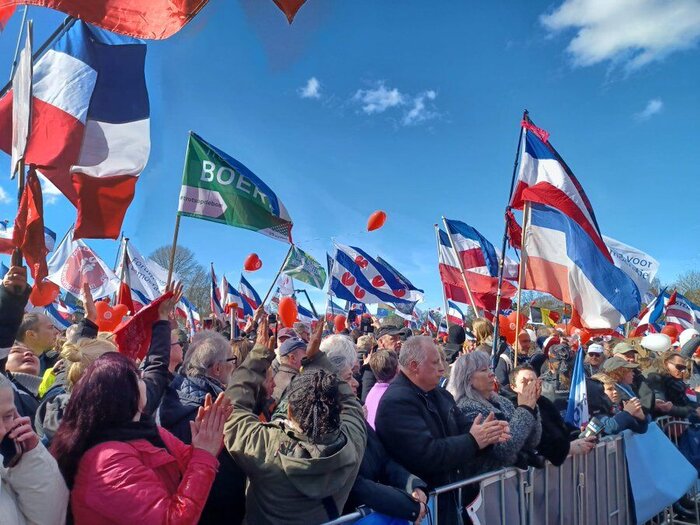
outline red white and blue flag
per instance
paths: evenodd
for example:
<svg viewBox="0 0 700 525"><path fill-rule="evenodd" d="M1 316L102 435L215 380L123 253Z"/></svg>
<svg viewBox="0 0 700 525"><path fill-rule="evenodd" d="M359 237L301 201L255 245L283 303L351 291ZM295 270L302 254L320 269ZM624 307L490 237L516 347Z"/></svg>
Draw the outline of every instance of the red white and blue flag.
<svg viewBox="0 0 700 525"><path fill-rule="evenodd" d="M669 298L666 305L665 318L665 324L668 326L674 326L678 329L679 333L687 329L696 328L697 330L698 326L695 313L691 304L683 295L674 291Z"/></svg>
<svg viewBox="0 0 700 525"><path fill-rule="evenodd" d="M313 312L306 308L298 304L297 303L298 318L297 316L298 321L309 325L318 320L317 319Z"/></svg>
<svg viewBox="0 0 700 525"><path fill-rule="evenodd" d="M447 318L449 324L453 325L464 326L464 315L462 311L454 301L448 300L447 307L448 307Z"/></svg>
<svg viewBox="0 0 700 525"><path fill-rule="evenodd" d="M579 319L582 327L592 329L614 329L631 319L639 312L641 301L638 288L629 276L615 266L606 247L600 248L597 243L581 225L559 210L546 205L533 202L529 208L529 216L524 219L527 225L522 255L526 260L524 282L524 289L535 290L548 293L573 307L573 319Z"/></svg>
<svg viewBox="0 0 700 525"><path fill-rule="evenodd" d="M239 287L239 291L240 295L243 300L242 302L243 312L246 315L253 315L255 311L260 305L262 301L261 301L260 297L251 284L247 281L243 275L241 275Z"/></svg>
<svg viewBox="0 0 700 525"><path fill-rule="evenodd" d="M557 209L579 225L606 258L612 262L612 258L603 239L591 204L580 183L573 173L549 142L547 133L534 126L527 116L522 122L523 146L520 159L518 180L512 196L510 206L515 209L523 209L525 201L542 204Z"/></svg>
<svg viewBox="0 0 700 525"><path fill-rule="evenodd" d="M326 310L326 318L332 321L336 315L347 315L346 309L338 305L329 298Z"/></svg>
<svg viewBox="0 0 700 525"><path fill-rule="evenodd" d="M13 241L14 226L9 226L9 220L0 221L0 254L12 254L15 248ZM56 233L44 226L44 236L46 248L49 252L54 249L56 240Z"/></svg>
<svg viewBox="0 0 700 525"><path fill-rule="evenodd" d="M224 310L222 306L222 299L224 300L224 304L226 304L226 296L222 297L222 292L217 285L217 281L213 265L211 263L210 288L210 307L212 312L216 317L220 318L224 315ZM222 289L225 290L224 286L229 287L225 277L222 277Z"/></svg>
<svg viewBox="0 0 700 525"><path fill-rule="evenodd" d="M137 179L145 167L150 153L150 111L144 71L146 45L133 38L115 35L76 20L34 64L31 132L25 156L26 162L40 166L39 170L77 207L76 238L117 238L127 209L133 198ZM12 137L12 91L0 99L0 149L10 153Z"/></svg>
<svg viewBox="0 0 700 525"><path fill-rule="evenodd" d="M49 318L54 326L60 331L66 330L72 323L70 315L65 315L63 312L59 311L58 304L54 303L48 305L44 307L44 312Z"/></svg>
<svg viewBox="0 0 700 525"><path fill-rule="evenodd" d="M399 281L391 271L359 248L336 244L336 248L331 275L330 291L337 297L352 302L370 304L381 303L404 304L414 302L406 299L410 291L404 282Z"/></svg>

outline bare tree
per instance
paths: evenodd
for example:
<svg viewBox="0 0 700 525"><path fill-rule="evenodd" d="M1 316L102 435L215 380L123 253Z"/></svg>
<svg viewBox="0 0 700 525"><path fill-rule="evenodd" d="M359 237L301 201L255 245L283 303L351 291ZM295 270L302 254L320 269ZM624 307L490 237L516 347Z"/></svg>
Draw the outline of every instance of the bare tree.
<svg viewBox="0 0 700 525"><path fill-rule="evenodd" d="M697 304L700 304L700 271L692 270L680 275L674 285L676 289L691 301Z"/></svg>
<svg viewBox="0 0 700 525"><path fill-rule="evenodd" d="M174 267L174 271L182 281L184 285L184 294L187 298L197 309L201 315L206 315L210 313L210 295L209 274L205 269L196 259L194 252L188 248L183 246L177 246L175 252ZM158 248L150 254L150 258L163 267L167 269L169 266L171 251L171 245L166 245Z"/></svg>

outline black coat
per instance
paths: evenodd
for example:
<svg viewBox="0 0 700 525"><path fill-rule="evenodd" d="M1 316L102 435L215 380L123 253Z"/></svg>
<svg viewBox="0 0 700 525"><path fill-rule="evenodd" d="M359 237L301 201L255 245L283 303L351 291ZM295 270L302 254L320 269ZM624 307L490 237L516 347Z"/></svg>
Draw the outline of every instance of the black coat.
<svg viewBox="0 0 700 525"><path fill-rule="evenodd" d="M6 359L9 352L15 341L16 335L24 315L24 309L28 301L32 288L28 286L24 293L20 295L16 295L8 290L0 283L0 372L4 372Z"/></svg>
<svg viewBox="0 0 700 525"><path fill-rule="evenodd" d="M178 375L166 389L156 415L157 422L186 444L191 444L192 438L189 422L195 420L199 406L203 406L207 393L215 399L222 390L221 385L214 380L204 377L189 377ZM218 457L220 465L199 522L208 525L225 524L235 525L241 523L245 514L245 475L227 451L223 450Z"/></svg>
<svg viewBox="0 0 700 525"><path fill-rule="evenodd" d="M360 381L360 399L363 404L366 400L368 394L372 387L376 384L377 380L374 374L369 365L363 365L360 371L361 378Z"/></svg>
<svg viewBox="0 0 700 525"><path fill-rule="evenodd" d="M403 373L399 374L389 387L379 403L375 424L378 435L389 454L406 469L426 481L431 488L462 480L470 461L479 451L477 443L469 433L468 424L458 408L451 394L444 389L436 388L426 393L412 383ZM457 506L456 494L452 491L439 498L439 524L461 524L461 516Z"/></svg>
<svg viewBox="0 0 700 525"><path fill-rule="evenodd" d="M374 430L367 424L367 444L359 472L344 509L344 513L350 513L360 506L364 505L379 513L413 522L417 519L420 511L420 504L411 497L411 493L416 489L421 489L428 495L427 484L391 459Z"/></svg>
<svg viewBox="0 0 700 525"><path fill-rule="evenodd" d="M656 415L668 415L683 418L695 417L695 411L698 406L698 404L690 400L686 395L686 383L681 379L676 379L667 374L652 373L647 377L646 381L656 394L658 398L672 403L673 407L669 413Z"/></svg>

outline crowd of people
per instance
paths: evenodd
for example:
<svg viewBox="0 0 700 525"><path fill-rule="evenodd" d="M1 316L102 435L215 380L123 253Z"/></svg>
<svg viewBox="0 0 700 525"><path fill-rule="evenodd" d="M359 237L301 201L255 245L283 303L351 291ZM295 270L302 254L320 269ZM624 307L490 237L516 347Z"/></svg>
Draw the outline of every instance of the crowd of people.
<svg viewBox="0 0 700 525"><path fill-rule="evenodd" d="M0 521L4 524L218 524L321 524L364 506L387 518L386 523L420 523L429 513L429 494L434 488L507 466L542 468L547 461L560 466L569 455L587 455L596 445L596 436L585 436L564 421L576 351L581 342L555 328L526 325L512 347L503 341L493 345L493 325L486 319L450 326L445 340L376 319L364 332L351 325L337 334L327 322L283 328L260 308L236 339L218 330L202 330L189 337L172 315L182 290L179 284L168 288L173 296L160 304L147 355L138 363L119 352L111 334L98 331L95 305L88 288L84 289L84 317L61 334L43 313L24 313L30 291L24 267L11 267L0 287L0 434L3 464L0 468ZM700 420L700 406L693 392L700 387L700 371L693 361L700 342L698 331L685 331L676 344L645 346L645 339L595 338L585 344L589 414L601 421L602 433L645 432L653 419L665 415ZM468 523L463 505L475 497L479 486L467 486L458 498L455 491L438 495L439 524Z"/></svg>

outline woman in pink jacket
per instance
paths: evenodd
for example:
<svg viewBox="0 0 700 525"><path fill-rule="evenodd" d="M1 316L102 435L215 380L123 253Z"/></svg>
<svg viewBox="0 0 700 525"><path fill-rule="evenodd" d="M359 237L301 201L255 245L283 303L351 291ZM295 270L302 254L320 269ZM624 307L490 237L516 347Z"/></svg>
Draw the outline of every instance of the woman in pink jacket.
<svg viewBox="0 0 700 525"><path fill-rule="evenodd" d="M182 525L197 523L213 482L218 465L217 456L223 446L223 425L230 412L222 396L213 404L210 398L192 425L192 445L188 446L154 423L138 421L145 404L145 388L132 361L118 353L107 353L91 364L74 388L61 424L51 445L51 450L68 485L71 489L71 507L75 524Z"/></svg>

